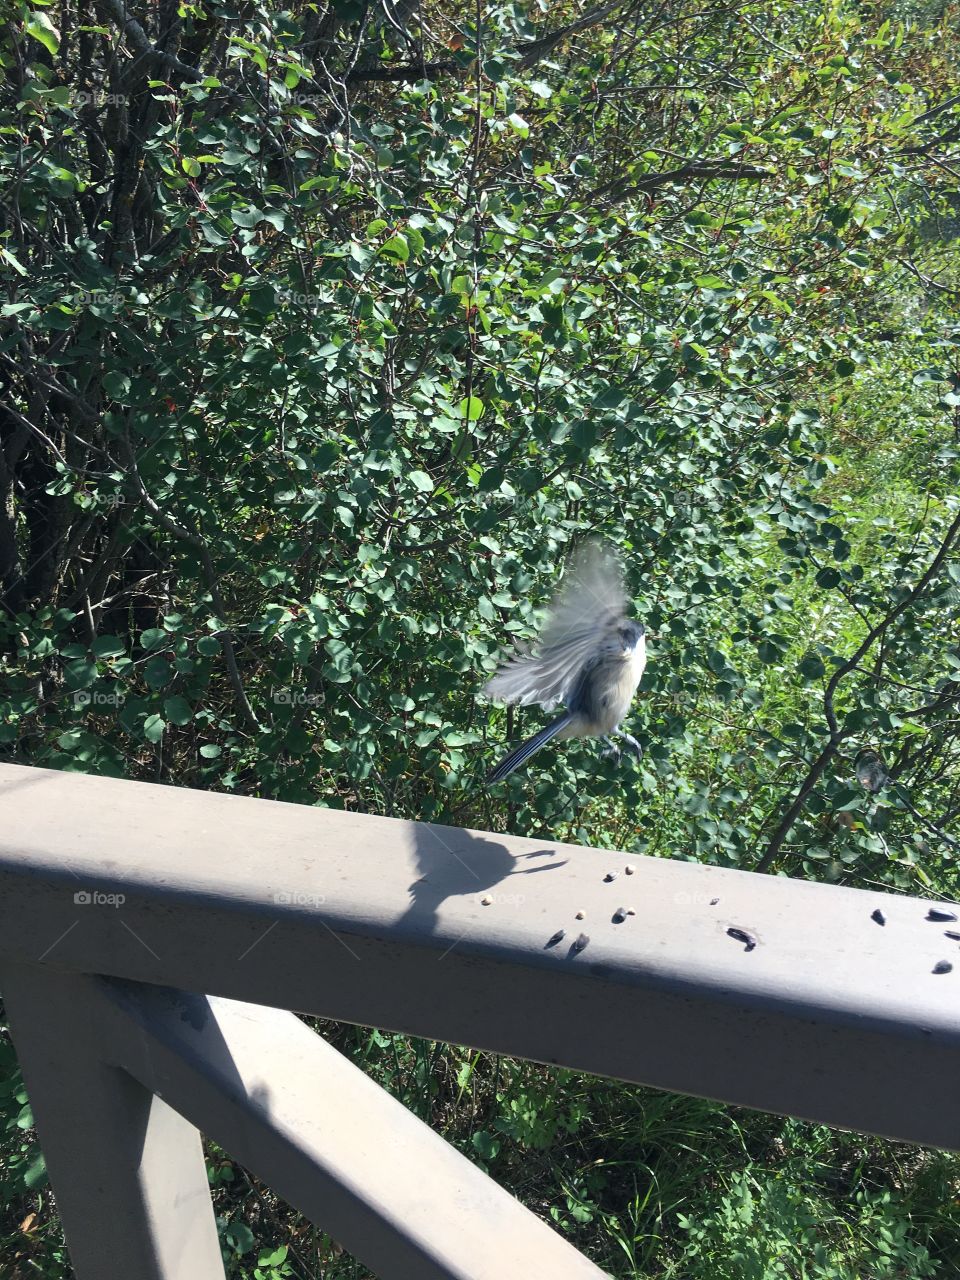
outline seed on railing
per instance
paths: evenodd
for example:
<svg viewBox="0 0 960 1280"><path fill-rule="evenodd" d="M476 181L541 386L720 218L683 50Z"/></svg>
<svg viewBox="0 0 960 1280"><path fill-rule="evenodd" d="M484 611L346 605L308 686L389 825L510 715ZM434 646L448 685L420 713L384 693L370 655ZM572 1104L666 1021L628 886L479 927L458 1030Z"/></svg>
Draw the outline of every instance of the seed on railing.
<svg viewBox="0 0 960 1280"><path fill-rule="evenodd" d="M879 907L871 913L871 919L879 925L884 926L886 922L885 916L883 912Z"/></svg>
<svg viewBox="0 0 960 1280"><path fill-rule="evenodd" d="M757 945L757 938L745 930L736 926L732 926L726 930L727 934L734 939L744 943L744 950L748 952L752 951Z"/></svg>
<svg viewBox="0 0 960 1280"><path fill-rule="evenodd" d="M624 870L626 875L633 875L635 871L634 865L630 864L626 864Z"/></svg>
<svg viewBox="0 0 960 1280"><path fill-rule="evenodd" d="M932 973L937 974L943 974L951 972L953 968L953 964L950 961L942 960L935 964Z"/></svg>
<svg viewBox="0 0 960 1280"><path fill-rule="evenodd" d="M960 941L960 932L950 930L946 930L944 936L952 940Z"/></svg>
<svg viewBox="0 0 960 1280"><path fill-rule="evenodd" d="M481 898L481 905L491 905L493 901L492 896L486 895Z"/></svg>
<svg viewBox="0 0 960 1280"><path fill-rule="evenodd" d="M545 945L545 949L555 946L562 940L565 935L565 930L561 929L552 935Z"/></svg>
<svg viewBox="0 0 960 1280"><path fill-rule="evenodd" d="M718 904L720 900L719 897L715 897L710 900L709 905L713 906Z"/></svg>
<svg viewBox="0 0 960 1280"><path fill-rule="evenodd" d="M609 871L604 877L604 882L609 883L614 881L618 877L618 872L614 871Z"/></svg>
<svg viewBox="0 0 960 1280"><path fill-rule="evenodd" d="M925 918L929 921L934 922L952 922L957 920L956 913L936 908L930 908Z"/></svg>
<svg viewBox="0 0 960 1280"><path fill-rule="evenodd" d="M579 909L576 913L575 917L577 920L581 920L585 918L585 911Z"/></svg>
<svg viewBox="0 0 960 1280"><path fill-rule="evenodd" d="M622 923L626 918L628 914L628 909L625 907L619 907L614 913L612 917L612 922L617 923Z"/></svg>
<svg viewBox="0 0 960 1280"><path fill-rule="evenodd" d="M571 947L571 954L577 954L586 948L590 940L588 935L581 933L573 943Z"/></svg>

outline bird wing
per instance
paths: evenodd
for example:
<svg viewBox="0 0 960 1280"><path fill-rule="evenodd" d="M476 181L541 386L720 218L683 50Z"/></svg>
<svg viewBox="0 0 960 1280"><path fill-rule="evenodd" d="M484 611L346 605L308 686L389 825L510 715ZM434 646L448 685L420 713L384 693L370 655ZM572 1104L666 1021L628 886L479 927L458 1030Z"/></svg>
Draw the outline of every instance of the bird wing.
<svg viewBox="0 0 960 1280"><path fill-rule="evenodd" d="M618 558L601 543L592 540L579 549L552 604L536 647L529 653L517 655L506 662L484 687L485 696L498 700L524 705L539 703L548 708L560 702L566 703L584 668L596 660L597 648L625 616L626 600Z"/></svg>

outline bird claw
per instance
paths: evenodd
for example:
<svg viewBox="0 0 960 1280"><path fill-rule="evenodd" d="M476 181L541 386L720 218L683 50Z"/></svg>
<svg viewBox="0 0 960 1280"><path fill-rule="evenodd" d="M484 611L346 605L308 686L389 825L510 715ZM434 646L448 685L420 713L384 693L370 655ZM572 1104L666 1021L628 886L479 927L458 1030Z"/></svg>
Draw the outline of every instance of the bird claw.
<svg viewBox="0 0 960 1280"><path fill-rule="evenodd" d="M639 742L631 735L622 732L617 735L630 749L636 756L637 760L643 759L643 749Z"/></svg>

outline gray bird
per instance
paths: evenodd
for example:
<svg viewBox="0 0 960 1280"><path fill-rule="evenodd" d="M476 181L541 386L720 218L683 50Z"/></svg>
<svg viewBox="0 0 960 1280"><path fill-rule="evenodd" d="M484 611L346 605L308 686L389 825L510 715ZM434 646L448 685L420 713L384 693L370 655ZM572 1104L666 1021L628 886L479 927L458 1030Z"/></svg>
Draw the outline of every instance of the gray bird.
<svg viewBox="0 0 960 1280"><path fill-rule="evenodd" d="M639 756L643 753L637 740L618 728L629 709L646 664L645 627L625 616L627 603L619 559L609 546L590 540L576 552L533 651L508 659L484 687L483 693L491 699L522 705L539 704L548 710L562 703L565 712L508 754L487 776L487 785L501 780L523 764L549 740L596 736L607 740L611 754L621 754L611 737L622 739Z"/></svg>
<svg viewBox="0 0 960 1280"><path fill-rule="evenodd" d="M887 784L888 776L885 765L880 757L874 750L861 750L855 760L855 772L858 780L865 790L873 794L877 793Z"/></svg>

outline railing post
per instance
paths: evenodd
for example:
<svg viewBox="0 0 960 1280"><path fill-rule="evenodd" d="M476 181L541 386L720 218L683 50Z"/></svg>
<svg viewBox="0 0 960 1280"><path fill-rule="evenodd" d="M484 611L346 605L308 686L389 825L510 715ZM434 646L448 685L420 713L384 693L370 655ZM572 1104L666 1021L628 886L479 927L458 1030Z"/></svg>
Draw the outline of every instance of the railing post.
<svg viewBox="0 0 960 1280"><path fill-rule="evenodd" d="M0 976L0 987L11 1021L14 1040L77 1280L222 1280L224 1271L198 1131L167 1104L112 1062L109 1036L99 1017L102 1003L89 977L6 963Z"/></svg>

